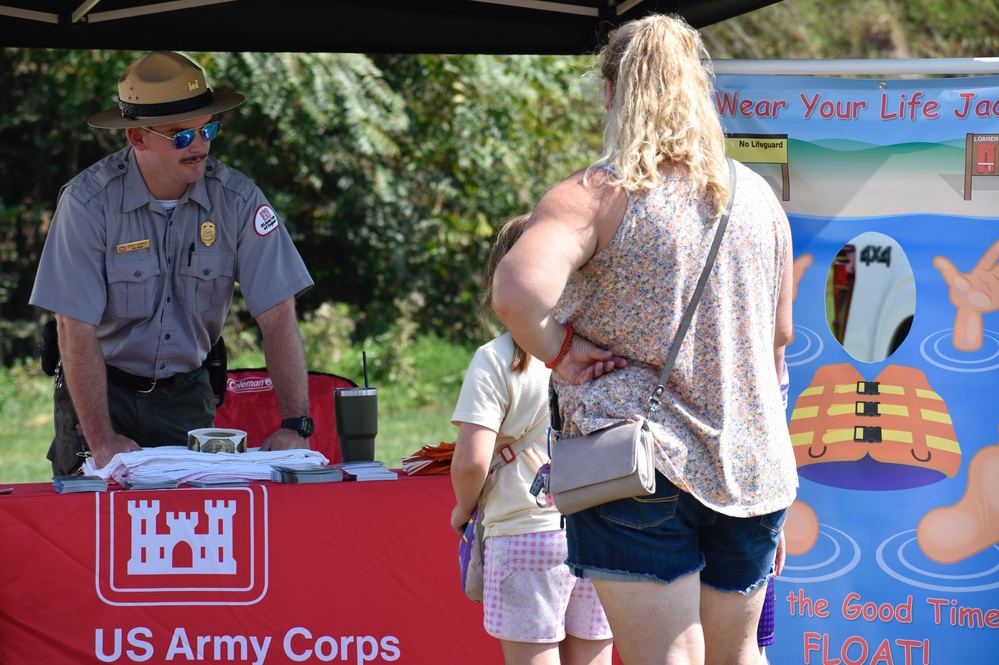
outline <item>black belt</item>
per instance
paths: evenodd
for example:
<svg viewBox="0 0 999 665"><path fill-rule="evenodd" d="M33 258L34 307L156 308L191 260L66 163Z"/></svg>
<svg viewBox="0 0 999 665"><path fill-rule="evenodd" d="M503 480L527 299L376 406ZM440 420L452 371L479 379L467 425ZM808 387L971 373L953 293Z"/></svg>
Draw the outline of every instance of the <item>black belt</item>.
<svg viewBox="0 0 999 665"><path fill-rule="evenodd" d="M176 374L168 377L157 379L136 376L107 364L107 378L112 383L139 393L148 394L158 387L167 387L192 375L201 371L200 367L192 372Z"/></svg>

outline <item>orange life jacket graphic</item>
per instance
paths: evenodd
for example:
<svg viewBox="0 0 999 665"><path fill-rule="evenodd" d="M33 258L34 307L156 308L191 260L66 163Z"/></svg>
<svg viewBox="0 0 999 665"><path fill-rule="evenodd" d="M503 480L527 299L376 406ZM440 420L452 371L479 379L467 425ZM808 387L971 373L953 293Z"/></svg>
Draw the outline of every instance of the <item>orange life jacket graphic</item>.
<svg viewBox="0 0 999 665"><path fill-rule="evenodd" d="M815 374L811 386L799 395L793 410L789 429L800 475L826 485L856 489L900 489L926 485L955 475L960 468L961 454L952 423L943 399L931 389L924 373L917 368L889 365L872 381L868 381L849 363L821 367Z"/></svg>

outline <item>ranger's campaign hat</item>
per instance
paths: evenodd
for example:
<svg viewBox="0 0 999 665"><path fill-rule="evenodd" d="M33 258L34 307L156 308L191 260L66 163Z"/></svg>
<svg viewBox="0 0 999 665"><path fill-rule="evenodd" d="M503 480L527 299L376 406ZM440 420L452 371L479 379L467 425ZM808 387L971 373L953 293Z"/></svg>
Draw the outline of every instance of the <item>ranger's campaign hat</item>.
<svg viewBox="0 0 999 665"><path fill-rule="evenodd" d="M89 119L88 124L94 127L115 129L133 127L146 127L194 118L224 111L240 105L245 99L243 95L232 92L212 92L208 87L202 69L182 55L167 51L156 51L142 56L129 65L118 81L119 102L117 106L98 113Z"/></svg>

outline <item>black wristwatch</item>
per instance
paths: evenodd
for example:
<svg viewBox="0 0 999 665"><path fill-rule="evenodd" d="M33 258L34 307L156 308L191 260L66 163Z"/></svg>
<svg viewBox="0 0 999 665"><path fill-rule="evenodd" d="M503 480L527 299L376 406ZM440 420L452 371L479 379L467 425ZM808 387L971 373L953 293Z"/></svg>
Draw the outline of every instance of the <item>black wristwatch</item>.
<svg viewBox="0 0 999 665"><path fill-rule="evenodd" d="M297 431L299 435L304 438L310 437L314 432L314 422L312 418L307 416L296 418L282 419L281 428L291 429Z"/></svg>

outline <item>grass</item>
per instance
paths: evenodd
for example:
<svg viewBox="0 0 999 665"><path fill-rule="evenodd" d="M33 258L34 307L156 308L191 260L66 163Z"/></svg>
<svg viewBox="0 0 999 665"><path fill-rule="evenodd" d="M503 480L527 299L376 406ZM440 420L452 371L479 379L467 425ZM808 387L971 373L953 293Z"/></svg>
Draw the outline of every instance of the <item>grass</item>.
<svg viewBox="0 0 999 665"><path fill-rule="evenodd" d="M51 479L51 465L45 457L53 435L52 379L42 373L37 360L30 360L26 364L0 370L0 395L5 396L0 401L0 482L5 484L46 481Z"/></svg>
<svg viewBox="0 0 999 665"><path fill-rule="evenodd" d="M450 423L450 418L472 350L452 345L433 337L420 337L406 349L400 363L406 368L395 381L381 376L373 377L372 385L379 387L379 433L376 440L376 458L392 468L401 468L401 458L425 446L456 439L457 431ZM0 462L0 484L47 482L51 480L51 466L45 456L53 436L52 398L52 379L41 372L37 359L28 359L10 368L0 368ZM359 359L356 371L350 370L353 360L330 367L314 367L318 370L330 371L351 378L363 386L363 373ZM229 367L260 367L263 363L258 355L247 354L229 358ZM367 354L374 360L381 351L373 347Z"/></svg>

